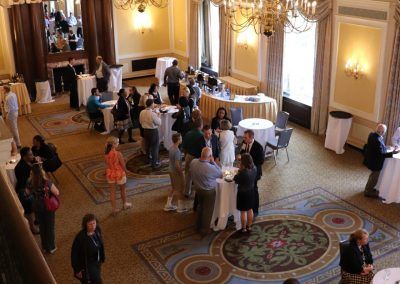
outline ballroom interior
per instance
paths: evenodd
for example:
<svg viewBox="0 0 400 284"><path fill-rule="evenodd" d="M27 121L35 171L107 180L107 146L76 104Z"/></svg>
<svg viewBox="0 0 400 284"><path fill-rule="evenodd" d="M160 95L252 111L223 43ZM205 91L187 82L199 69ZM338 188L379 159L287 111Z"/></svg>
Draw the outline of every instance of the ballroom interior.
<svg viewBox="0 0 400 284"><path fill-rule="evenodd" d="M101 266L102 283L282 283L289 278L296 278L301 283L341 283L341 245L356 229L365 229L369 234L369 244L374 261L374 283L397 283L400 278L400 153L385 159L376 187L380 198L369 198L363 194L371 172L364 164L364 151L370 135L381 122L388 127L383 139L387 146L393 146L392 137L400 126L400 0L75 0L0 0L0 207L0 283L79 283L71 264L71 249L75 236L82 228L82 217L89 213L94 214L101 229L106 259ZM265 151L261 178L258 182L259 212L246 236L237 229L241 214L236 208L236 185L226 177L234 172L222 166L223 176L217 187L210 232L206 235L195 233L196 211L180 213L163 210L171 184L168 172L168 151L172 144L175 106L171 102L164 72L176 59L180 70L179 97L190 91L189 78L194 80L201 93L195 107L201 111L203 125L210 125L218 109L223 107L231 119L235 136L235 155L239 153L245 130L251 129ZM109 137L118 137L117 124L113 113L120 89L130 90L133 86L143 96L152 84L158 85L162 103L159 109L160 168L148 166L142 151L142 136L138 127L133 129L133 142L120 143L118 148L126 162L126 196L132 207L115 214L111 212L109 187L107 183L104 149ZM60 205L55 214L55 234L56 250L53 254L42 251L40 235L32 233L16 190L15 166L21 158L18 146L31 147L35 135L41 135L47 143L54 145L62 166L47 176L58 187ZM108 88L100 95L107 107L101 110L105 129L98 130L86 107L93 88L98 87L98 55L111 71ZM19 146L8 123L6 84L18 99ZM67 88L66 71L71 62L75 72L77 107L69 105L73 90ZM280 115L286 115L283 133L290 132L285 145L277 129ZM193 208L194 194L184 200ZM128 135L123 131L123 140L127 142ZM117 204L122 198L117 190ZM240 110L239 120L233 113Z"/></svg>

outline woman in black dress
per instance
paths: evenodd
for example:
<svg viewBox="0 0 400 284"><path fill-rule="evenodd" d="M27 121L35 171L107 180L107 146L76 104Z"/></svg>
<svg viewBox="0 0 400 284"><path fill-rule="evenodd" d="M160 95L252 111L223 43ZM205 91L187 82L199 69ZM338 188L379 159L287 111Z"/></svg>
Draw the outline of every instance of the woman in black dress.
<svg viewBox="0 0 400 284"><path fill-rule="evenodd" d="M251 231L251 227L253 220L253 214L254 190L254 186L256 178L257 173L256 168L254 165L252 157L247 153L241 155L241 159L240 166L238 173L234 176L234 180L237 185L238 183L237 204L237 209L241 212L241 216L242 232Z"/></svg>
<svg viewBox="0 0 400 284"><path fill-rule="evenodd" d="M119 131L119 136L118 136L120 145L125 143L122 141L122 137L126 129L128 132L128 141L131 142L137 142L133 139L132 135L132 131L133 127L132 122L130 115L130 111L131 107L129 102L127 99L127 93L126 91L123 87L118 93L119 98L116 105L116 115L114 119L115 119L117 128Z"/></svg>
<svg viewBox="0 0 400 284"><path fill-rule="evenodd" d="M191 113L190 108L188 104L188 99L184 96L179 97L177 108L178 107L179 111L173 114L172 117L176 119L176 120L172 126L172 130L176 131L181 134L182 137L186 136L185 135L190 129Z"/></svg>
<svg viewBox="0 0 400 284"><path fill-rule="evenodd" d="M216 115L213 119L212 117L211 126L211 127L213 131L219 131L220 125L220 121L225 120L227 120L231 122L230 118L227 117L227 112L225 108L223 107L221 107L217 109Z"/></svg>
<svg viewBox="0 0 400 284"><path fill-rule="evenodd" d="M153 83L150 86L148 93L152 95L153 97L154 103L158 105L161 105L163 102L159 93L159 86L157 84Z"/></svg>
<svg viewBox="0 0 400 284"><path fill-rule="evenodd" d="M100 227L98 226L96 217L92 214L88 214L83 217L82 224L82 229L76 236L73 243L71 253L71 262L74 272L74 276L79 279L83 283L99 284L102 283L101 274L101 265L105 260L104 246Z"/></svg>

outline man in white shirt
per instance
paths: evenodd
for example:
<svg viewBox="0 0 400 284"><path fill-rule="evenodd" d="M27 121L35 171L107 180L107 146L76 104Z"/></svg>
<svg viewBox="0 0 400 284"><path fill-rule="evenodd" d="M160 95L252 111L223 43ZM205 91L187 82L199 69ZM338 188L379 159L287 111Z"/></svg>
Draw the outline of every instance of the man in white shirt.
<svg viewBox="0 0 400 284"><path fill-rule="evenodd" d="M150 160L153 168L159 168L161 164L160 163L158 158L159 154L159 143L158 128L161 124L160 113L156 113L153 111L154 107L154 99L147 99L146 104L146 109L140 112L139 120L142 127L144 131L143 133L145 142L146 155Z"/></svg>
<svg viewBox="0 0 400 284"><path fill-rule="evenodd" d="M19 135L17 120L18 118L18 102L17 97L15 93L11 92L10 86L6 85L5 87L4 85L5 95L5 109L7 113L6 119L13 136L14 141L19 149L21 146Z"/></svg>
<svg viewBox="0 0 400 284"><path fill-rule="evenodd" d="M67 19L68 24L72 27L76 25L77 25L77 20L71 11L70 14L68 18Z"/></svg>
<svg viewBox="0 0 400 284"><path fill-rule="evenodd" d="M395 132L392 138L392 146L396 147L400 147L400 127L398 127Z"/></svg>

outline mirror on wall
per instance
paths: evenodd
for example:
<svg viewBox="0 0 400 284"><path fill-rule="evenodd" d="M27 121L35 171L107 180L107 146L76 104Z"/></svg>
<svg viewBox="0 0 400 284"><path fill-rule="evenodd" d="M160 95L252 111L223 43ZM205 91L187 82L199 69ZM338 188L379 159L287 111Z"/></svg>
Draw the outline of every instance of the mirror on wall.
<svg viewBox="0 0 400 284"><path fill-rule="evenodd" d="M66 52L80 50L84 50L84 43L82 21L81 5L80 0L49 0L43 1L43 5L45 20L45 30L47 41L48 52L53 53Z"/></svg>

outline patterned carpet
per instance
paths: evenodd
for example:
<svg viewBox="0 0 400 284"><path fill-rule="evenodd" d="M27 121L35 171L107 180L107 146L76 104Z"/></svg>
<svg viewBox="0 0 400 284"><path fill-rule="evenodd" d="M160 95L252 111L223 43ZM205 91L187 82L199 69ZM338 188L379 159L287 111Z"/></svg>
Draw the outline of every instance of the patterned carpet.
<svg viewBox="0 0 400 284"><path fill-rule="evenodd" d="M134 245L134 249L147 264L156 276L164 283L259 283L281 283L285 278L296 277L303 283L337 283L339 279L339 241L348 238L349 234L358 228L366 228L370 233L370 246L375 260L376 260L399 249L400 243L399 234L395 228L321 188L316 188L264 205L250 235L234 232L233 227L201 239L192 228L170 234Z"/></svg>
<svg viewBox="0 0 400 284"><path fill-rule="evenodd" d="M145 162L145 156L141 154L138 142L134 144L130 143L119 146L127 163L127 181L126 188L128 196L131 196L157 189L166 189L170 187L170 180L167 173L168 165L168 160L162 159L165 155L166 151L161 151L161 161L162 165L158 170L154 170ZM98 204L104 203L109 201L109 187L106 180L105 173L105 163L103 155L93 155L68 161L64 163L71 172L79 181L95 203Z"/></svg>
<svg viewBox="0 0 400 284"><path fill-rule="evenodd" d="M52 138L56 137L61 136L80 133L88 131L87 129L89 121L85 111L78 112L70 110L67 110L54 113L34 114L27 116L27 117L30 122L38 132L46 138Z"/></svg>

